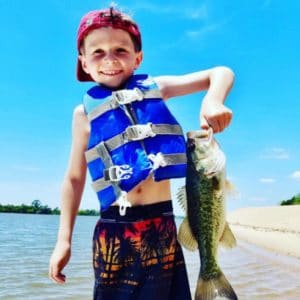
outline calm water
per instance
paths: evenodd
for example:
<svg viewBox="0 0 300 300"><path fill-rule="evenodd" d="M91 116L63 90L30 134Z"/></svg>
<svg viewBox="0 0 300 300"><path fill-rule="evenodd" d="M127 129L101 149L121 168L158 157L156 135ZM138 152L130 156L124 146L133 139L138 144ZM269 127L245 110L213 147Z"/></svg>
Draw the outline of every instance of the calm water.
<svg viewBox="0 0 300 300"><path fill-rule="evenodd" d="M72 255L71 260L64 273L68 276L68 283L62 286L52 283L48 278L48 262L55 243L59 217L55 216L28 215L18 214L0 214L0 299L10 300L17 299L43 300L52 299L69 299L80 300L92 298L93 277L91 259L91 240L93 228L97 217L78 217L74 233ZM235 289L240 300L266 300L270 299L291 300L300 300L300 260L276 255L239 241L239 246L232 250L221 250L219 256L220 264L224 272ZM185 256L190 278L191 288L194 292L195 283L198 275L199 265L199 259L197 253L185 252Z"/></svg>

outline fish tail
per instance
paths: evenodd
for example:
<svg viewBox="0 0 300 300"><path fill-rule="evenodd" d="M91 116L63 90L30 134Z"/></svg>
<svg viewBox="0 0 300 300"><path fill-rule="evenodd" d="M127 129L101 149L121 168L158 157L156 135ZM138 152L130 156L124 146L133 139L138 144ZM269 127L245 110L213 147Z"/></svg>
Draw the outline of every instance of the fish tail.
<svg viewBox="0 0 300 300"><path fill-rule="evenodd" d="M232 287L222 272L221 273L217 278L206 280L200 277L199 278L197 282L196 290L195 295L195 300L207 300L218 299L218 296L223 298L222 299L238 300L238 298Z"/></svg>

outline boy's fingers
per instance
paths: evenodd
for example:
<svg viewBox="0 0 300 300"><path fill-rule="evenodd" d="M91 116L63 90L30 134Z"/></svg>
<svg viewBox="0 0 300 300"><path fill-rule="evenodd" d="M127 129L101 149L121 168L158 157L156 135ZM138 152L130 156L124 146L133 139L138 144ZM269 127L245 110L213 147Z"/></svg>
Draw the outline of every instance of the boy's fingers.
<svg viewBox="0 0 300 300"><path fill-rule="evenodd" d="M56 283L63 284L65 283L65 279L66 279L65 275L60 273L61 274L53 275L52 277L52 281L53 279Z"/></svg>
<svg viewBox="0 0 300 300"><path fill-rule="evenodd" d="M200 119L200 126L201 128L206 130L209 129L209 125L205 117L203 116L201 116Z"/></svg>
<svg viewBox="0 0 300 300"><path fill-rule="evenodd" d="M54 279L57 283L61 284L65 283L65 280L66 278L64 274L61 273L59 274L58 275L54 277Z"/></svg>
<svg viewBox="0 0 300 300"><path fill-rule="evenodd" d="M214 133L217 133L221 131L221 125L217 119L213 118L209 121L209 126L212 128Z"/></svg>
<svg viewBox="0 0 300 300"><path fill-rule="evenodd" d="M229 114L227 114L227 125L228 127L231 122L233 115L231 110Z"/></svg>
<svg viewBox="0 0 300 300"><path fill-rule="evenodd" d="M49 271L49 278L56 282L61 284L65 283L66 276L60 272L59 271L57 267L51 267Z"/></svg>
<svg viewBox="0 0 300 300"><path fill-rule="evenodd" d="M221 118L213 117L209 118L209 120L208 120L203 116L201 116L201 122L200 124L202 129L207 129L210 127L212 128L214 133L218 133L223 131L226 127L228 127L232 119L232 114L230 113L226 114L224 114Z"/></svg>

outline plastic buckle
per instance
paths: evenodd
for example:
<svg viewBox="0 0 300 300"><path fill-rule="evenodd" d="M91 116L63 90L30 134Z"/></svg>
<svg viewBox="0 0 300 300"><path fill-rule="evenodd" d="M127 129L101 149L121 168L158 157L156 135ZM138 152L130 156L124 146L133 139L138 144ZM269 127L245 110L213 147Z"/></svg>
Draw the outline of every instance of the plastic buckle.
<svg viewBox="0 0 300 300"><path fill-rule="evenodd" d="M115 100L120 104L128 104L134 101L139 101L143 100L144 96L143 92L139 89L137 88L135 88L131 90L126 90L126 89L118 91L112 92L112 95Z"/></svg>
<svg viewBox="0 0 300 300"><path fill-rule="evenodd" d="M131 207L133 205L128 201L127 197L127 193L125 191L121 191L121 194L116 201L116 202L119 207L119 213L121 216L125 216L126 215L126 211L127 207Z"/></svg>
<svg viewBox="0 0 300 300"><path fill-rule="evenodd" d="M148 123L146 124L142 124L130 126L126 128L125 133L125 138L132 141L141 140L149 137L153 137L156 135L154 131L153 133L152 127L152 123Z"/></svg>
<svg viewBox="0 0 300 300"><path fill-rule="evenodd" d="M153 164L152 169L155 170L159 168L159 167L163 167L167 166L167 162L164 157L162 153L160 152L155 155L156 154L149 154L148 157L152 162Z"/></svg>
<svg viewBox="0 0 300 300"><path fill-rule="evenodd" d="M132 168L128 165L124 164L125 165L118 165L112 166L107 169L104 170L104 177L105 181L110 181L115 182L126 179L129 179L133 173L133 172Z"/></svg>

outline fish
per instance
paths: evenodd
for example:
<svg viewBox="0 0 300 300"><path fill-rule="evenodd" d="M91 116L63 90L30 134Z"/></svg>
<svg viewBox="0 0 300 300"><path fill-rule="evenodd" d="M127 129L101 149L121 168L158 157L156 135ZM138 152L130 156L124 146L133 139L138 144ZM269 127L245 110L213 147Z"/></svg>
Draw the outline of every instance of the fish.
<svg viewBox="0 0 300 300"><path fill-rule="evenodd" d="M233 187L226 178L226 157L213 135L213 131L211 127L210 129L191 131L187 132L187 170L185 186L179 189L177 195L178 201L186 212L186 216L179 228L178 235L178 239L181 245L191 251L199 250L200 258L200 269L195 292L195 300L227 299L234 300L238 299L237 295L229 282L223 273L217 261L217 251L220 244L228 248L232 248L236 246L236 240L226 220L226 195Z"/></svg>

